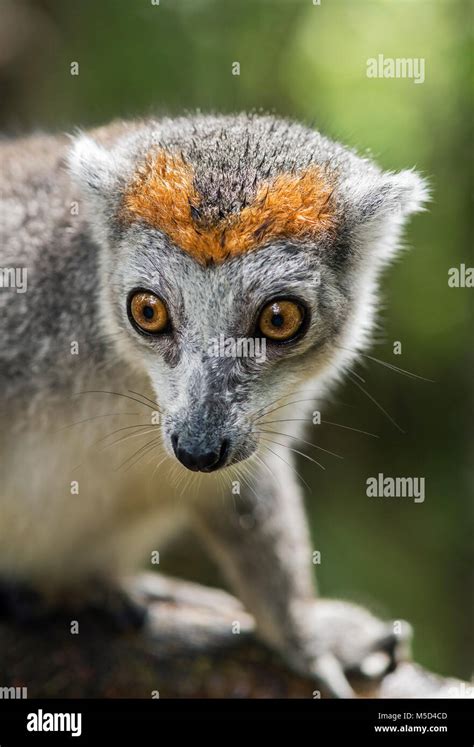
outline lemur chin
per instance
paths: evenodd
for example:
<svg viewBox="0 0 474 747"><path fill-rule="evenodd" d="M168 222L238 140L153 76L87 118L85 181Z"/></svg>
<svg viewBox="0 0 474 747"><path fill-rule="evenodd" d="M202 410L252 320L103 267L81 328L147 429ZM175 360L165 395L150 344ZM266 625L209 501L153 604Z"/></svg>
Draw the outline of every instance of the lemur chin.
<svg viewBox="0 0 474 747"><path fill-rule="evenodd" d="M383 172L373 162L299 124L273 117L241 114L115 123L79 137L39 136L0 143L1 265L27 269L27 291L0 293L2 346L0 352L4 420L1 438L0 575L6 588L32 588L56 605L74 589L85 601L98 580L107 585L134 569L176 529L186 522L202 537L239 597L255 618L259 635L282 653L292 668L312 677L334 696L352 695L345 673L352 670L377 679L395 664L407 635L352 604L316 598L312 573L312 551L292 457L305 446L304 427L327 388L347 370L371 339L379 274L396 253L407 217L421 209L428 195L424 180L413 171ZM219 339L256 342L266 354L219 354L214 343Z"/></svg>

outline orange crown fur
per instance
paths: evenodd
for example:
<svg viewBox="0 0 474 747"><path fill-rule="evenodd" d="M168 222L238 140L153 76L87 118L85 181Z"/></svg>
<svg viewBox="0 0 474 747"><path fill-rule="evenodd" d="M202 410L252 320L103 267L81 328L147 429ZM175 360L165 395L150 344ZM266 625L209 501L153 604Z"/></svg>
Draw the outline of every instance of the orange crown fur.
<svg viewBox="0 0 474 747"><path fill-rule="evenodd" d="M205 225L199 219L200 196L194 185L194 174L191 167L181 156L160 150L140 169L124 196L120 216L123 223L128 224L140 219L152 227L161 230L175 243L200 263L217 262L255 249L271 240L282 238L312 238L335 227L335 215L329 204L332 190L319 168L311 167L299 174L283 174L260 186L252 203L237 213L232 213L211 225Z"/></svg>

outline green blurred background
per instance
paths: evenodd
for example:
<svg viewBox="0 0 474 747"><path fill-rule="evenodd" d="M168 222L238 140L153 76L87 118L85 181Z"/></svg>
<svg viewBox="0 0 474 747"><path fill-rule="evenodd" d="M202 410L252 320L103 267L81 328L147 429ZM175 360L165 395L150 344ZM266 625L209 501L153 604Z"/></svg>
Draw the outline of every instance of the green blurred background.
<svg viewBox="0 0 474 747"><path fill-rule="evenodd" d="M323 425L318 433L321 445L345 455L342 464L328 456L324 473L302 459L298 465L312 489L307 498L315 549L323 552L318 574L320 591L327 595L342 595L369 605L379 614L410 619L416 630L415 655L421 663L442 673L470 677L472 669L472 392L473 350L468 301L474 290L448 287L448 269L463 262L470 266L472 167L470 163L472 110L469 71L471 8L468 2L397 0L321 0L319 7L310 0L160 0L158 6L147 0L0 0L0 128L10 134L40 130L73 130L75 126L92 126L116 117L195 110L229 112L244 109L265 109L306 121L332 137L370 153L388 170L415 166L430 178L434 198L429 211L411 221L406 243L413 248L386 276L380 329L371 352L379 358L434 380L430 383L409 378L369 361L358 369L366 388L405 430L402 435L363 393L349 381L337 391L334 403L323 409L323 418L380 434L379 440ZM392 476L425 476L426 502L415 505L411 499L369 499L365 493L365 479L380 472ZM386 57L425 58L425 81L366 78L366 60L381 53ZM177 546L163 567L193 577L189 569L199 565L207 581L216 581L213 568L197 561L198 552L191 538ZM79 61L79 76L70 76L70 62ZM393 341L402 342L402 355L393 355ZM232 75L232 62L240 62L240 76Z"/></svg>

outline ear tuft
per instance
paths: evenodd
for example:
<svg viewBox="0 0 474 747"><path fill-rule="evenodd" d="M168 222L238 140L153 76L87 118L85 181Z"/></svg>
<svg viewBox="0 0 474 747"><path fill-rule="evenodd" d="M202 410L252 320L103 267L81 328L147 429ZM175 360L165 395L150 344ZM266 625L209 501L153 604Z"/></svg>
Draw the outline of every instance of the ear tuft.
<svg viewBox="0 0 474 747"><path fill-rule="evenodd" d="M371 170L355 179L353 174L344 182L341 190L346 227L351 237L353 247L361 254L377 258L382 265L394 257L401 246L400 239L404 225L411 214L422 211L430 196L427 181L413 170L406 170L396 173Z"/></svg>
<svg viewBox="0 0 474 747"><path fill-rule="evenodd" d="M387 207L391 208L389 212L394 212L399 211L404 218L414 213L420 212L425 209L425 204L429 201L430 197L428 182L413 170L405 170L398 173L391 173L386 175L382 189L386 194L388 201Z"/></svg>
<svg viewBox="0 0 474 747"><path fill-rule="evenodd" d="M410 214L422 211L430 196L427 182L419 174L412 170L406 170L398 173L390 172L378 173L370 172L357 178L351 176L342 184L341 191L349 226L356 228L359 226L379 224L388 220L398 219L402 224Z"/></svg>
<svg viewBox="0 0 474 747"><path fill-rule="evenodd" d="M96 197L109 195L117 187L122 165L122 174L125 166L119 162L122 160L87 135L80 135L73 144L67 158L68 167L75 181L87 192Z"/></svg>

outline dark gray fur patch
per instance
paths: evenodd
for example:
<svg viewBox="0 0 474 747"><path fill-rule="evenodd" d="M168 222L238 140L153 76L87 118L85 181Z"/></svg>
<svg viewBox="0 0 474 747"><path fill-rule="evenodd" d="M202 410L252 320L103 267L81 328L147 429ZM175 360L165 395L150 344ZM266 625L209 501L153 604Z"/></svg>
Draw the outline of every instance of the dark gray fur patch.
<svg viewBox="0 0 474 747"><path fill-rule="evenodd" d="M309 166L319 166L332 178L343 165L345 177L351 168L355 169L363 167L364 171L377 168L369 162L352 155L348 150L300 124L274 117L248 114L243 113L236 116L198 116L187 119L167 120L149 124L156 127L150 138L142 143L142 159L153 148L163 148L181 153L184 159L192 165L195 173L195 185L201 197L199 210L194 209L194 219L203 225L212 224L230 214L238 213L252 202L260 185L284 173L295 174L304 172Z"/></svg>

